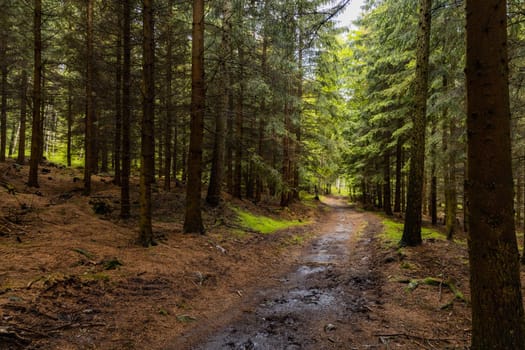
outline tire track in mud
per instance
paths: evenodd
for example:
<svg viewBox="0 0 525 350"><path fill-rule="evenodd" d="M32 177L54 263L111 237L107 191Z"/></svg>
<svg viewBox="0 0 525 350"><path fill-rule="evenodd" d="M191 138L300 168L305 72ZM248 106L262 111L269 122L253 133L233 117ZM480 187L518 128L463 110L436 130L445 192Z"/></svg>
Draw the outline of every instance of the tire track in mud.
<svg viewBox="0 0 525 350"><path fill-rule="evenodd" d="M301 349L350 349L349 342L352 330L352 320L369 312L369 303L376 299L377 277L369 267L371 258L362 252L363 256L355 257L353 249L353 237L366 219L360 214L336 201L332 205L334 209L327 224L321 225L321 235L310 246L300 258L294 271L280 278L280 286L258 292L254 299L259 301L253 312L242 315L207 338L193 341L193 344L186 344L186 349L210 350L227 349L237 350L280 349L290 350Z"/></svg>

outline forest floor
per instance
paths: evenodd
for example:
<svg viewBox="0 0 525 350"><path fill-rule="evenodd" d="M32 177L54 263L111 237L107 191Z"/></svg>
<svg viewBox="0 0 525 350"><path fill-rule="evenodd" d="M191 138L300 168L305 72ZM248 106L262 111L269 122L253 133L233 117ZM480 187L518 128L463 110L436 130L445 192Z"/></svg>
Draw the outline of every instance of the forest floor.
<svg viewBox="0 0 525 350"><path fill-rule="evenodd" d="M230 199L217 209L205 208L204 217L207 235L182 235L184 189L178 188L170 192L154 191L154 232L159 245L146 249L136 245L138 220L121 221L118 215L119 188L113 185L109 176L93 176L93 196L82 197L81 171L48 164L41 169L39 189L26 188L27 167L6 163L0 170L0 183L17 192L10 194L2 187L0 197L0 349L437 349L463 349L468 347L470 334L467 246L462 240L454 242L433 238L416 248L400 248L384 233L383 216L348 206L342 198L326 197L323 202L306 201L282 210L274 202L264 202L257 206L250 202ZM237 217L238 209L277 219L297 220L300 225L268 234L255 232L240 225ZM138 213L138 186L133 186L133 212Z"/></svg>

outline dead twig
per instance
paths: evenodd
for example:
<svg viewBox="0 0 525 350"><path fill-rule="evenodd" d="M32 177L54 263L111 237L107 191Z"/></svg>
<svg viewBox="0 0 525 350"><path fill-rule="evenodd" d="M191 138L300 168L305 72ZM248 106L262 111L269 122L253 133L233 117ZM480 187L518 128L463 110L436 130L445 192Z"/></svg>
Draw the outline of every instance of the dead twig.
<svg viewBox="0 0 525 350"><path fill-rule="evenodd" d="M51 333L57 332L62 330L76 328L100 327L103 327L107 325L104 323L68 323L66 324L48 329L46 329L46 332Z"/></svg>
<svg viewBox="0 0 525 350"><path fill-rule="evenodd" d="M417 335L405 333L396 333L384 334L374 333L374 336L381 337L404 337L408 339L413 339L426 342L430 341L439 342L446 342L448 343L452 341L453 341L457 340L453 338L429 338Z"/></svg>
<svg viewBox="0 0 525 350"><path fill-rule="evenodd" d="M6 338L17 343L25 344L26 345L31 344L32 340L21 336L21 335L17 333L18 329L11 327L0 327L0 339L4 338L5 339Z"/></svg>

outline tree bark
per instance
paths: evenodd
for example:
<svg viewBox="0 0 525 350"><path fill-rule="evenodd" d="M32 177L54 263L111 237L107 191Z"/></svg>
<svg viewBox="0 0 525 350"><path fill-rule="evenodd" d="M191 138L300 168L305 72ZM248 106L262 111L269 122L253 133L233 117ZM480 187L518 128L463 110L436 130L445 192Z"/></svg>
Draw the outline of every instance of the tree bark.
<svg viewBox="0 0 525 350"><path fill-rule="evenodd" d="M514 226L512 166L511 151L507 45L507 8L505 0L490 0L484 1L466 0L467 24L467 64L466 68L467 94L468 176L467 182L469 211L469 240L470 280L472 304L472 349L525 349L525 328L520 279L519 257Z"/></svg>
<svg viewBox="0 0 525 350"><path fill-rule="evenodd" d="M73 98L72 83L70 80L68 83L68 91L67 114L67 119L66 150L66 163L68 167L71 167L72 153L72 137L73 115Z"/></svg>
<svg viewBox="0 0 525 350"><path fill-rule="evenodd" d="M176 118L173 123L173 138L172 167L173 181L176 188L178 179L177 180L178 170L178 166L179 144L178 138L179 132L179 122L178 118Z"/></svg>
<svg viewBox="0 0 525 350"><path fill-rule="evenodd" d="M232 4L230 0L225 0L223 6L223 11L222 38L220 52L221 52L220 71L225 91L222 92L222 98L219 104L219 109L216 113L215 124L215 133L212 166L210 173L210 182L207 193L206 202L212 206L216 206L220 203L224 170L226 121L228 114L228 96L230 92L230 85L231 87L230 76L227 61L230 50L230 36L231 28Z"/></svg>
<svg viewBox="0 0 525 350"><path fill-rule="evenodd" d="M239 58L238 56L239 69L238 74L239 88L237 92L237 99L235 105L235 147L234 168L233 191L233 196L240 199L242 196L242 166L243 150L244 106L244 71L243 67L244 63L244 56L243 49L239 47Z"/></svg>
<svg viewBox="0 0 525 350"><path fill-rule="evenodd" d="M264 100L261 103L259 118L258 136L257 151L261 162L264 162L265 158L264 151L264 141L266 125L267 123L265 114L266 112L266 104ZM264 35L262 45L261 68L263 79L266 79L267 75L267 59L268 43L268 39L266 35ZM263 190L263 180L261 172L257 170L256 175L255 197L254 200L256 204L261 201L262 194Z"/></svg>
<svg viewBox="0 0 525 350"><path fill-rule="evenodd" d="M166 83L166 95L165 102L166 108L164 137L165 151L164 158L165 156L164 167L164 191L170 191L171 187L172 153L172 134L173 128L172 97L173 69L172 71L173 59L173 48L172 13L172 4L171 0L168 3L167 18L168 22L166 30Z"/></svg>
<svg viewBox="0 0 525 350"><path fill-rule="evenodd" d="M6 39L3 35L0 39L0 58L1 70L0 68L1 76L0 90L1 98L0 127L0 162L5 162L6 158L7 138L7 80L8 76L7 55L7 46Z"/></svg>
<svg viewBox="0 0 525 350"><path fill-rule="evenodd" d="M516 190L515 195L516 193L516 209L515 207L516 218L515 223L518 228L521 224L522 201L522 192L523 192L522 188L523 188L521 172L521 160L519 160L517 165L516 174L513 176L517 179Z"/></svg>
<svg viewBox="0 0 525 350"><path fill-rule="evenodd" d="M431 165L430 174L430 189L429 208L429 212L431 217L431 221L432 225L437 225L437 185L436 164L437 160L436 159L436 147L435 143L431 143L430 158ZM436 123L437 122L433 121L432 130L432 135L436 135Z"/></svg>
<svg viewBox="0 0 525 350"><path fill-rule="evenodd" d="M420 0L420 12L419 25L417 39L415 92L413 115L413 123L409 177L408 191L407 196L407 206L404 224L403 234L400 244L403 246L415 246L422 243L421 232L421 220L423 181L424 175L425 147L426 115L426 110L428 90L428 76L430 37L431 25L431 12L432 0Z"/></svg>
<svg viewBox="0 0 525 350"><path fill-rule="evenodd" d="M181 181L184 185L185 184L187 183L188 161L189 151L188 146L188 135L187 128L183 127L181 131L182 132L181 157ZM183 123L185 126L186 122L186 118L183 118ZM190 125L191 123L191 116L190 118Z"/></svg>
<svg viewBox="0 0 525 350"><path fill-rule="evenodd" d="M154 60L155 55L154 44L153 0L143 0L143 67L142 71L144 91L143 92L143 110L141 130L141 165L140 188L140 202L139 241L145 247L151 246L155 243L153 238L152 223L152 214L151 187L154 180L155 173L154 160L155 150L154 127L154 105L155 101Z"/></svg>
<svg viewBox="0 0 525 350"><path fill-rule="evenodd" d="M467 182L468 177L469 179L468 172L468 158L466 158L463 165L464 167L463 176L465 180L463 184L463 203L462 201L463 209L463 230L465 233L469 232L469 218L470 214L469 209L468 192L469 188ZM468 153L468 149L467 152L465 153Z"/></svg>
<svg viewBox="0 0 525 350"><path fill-rule="evenodd" d="M108 139L109 135L106 135L106 131L105 130L100 133L101 138L100 139L97 143L99 145L100 155L100 172L105 173L109 172L109 150Z"/></svg>
<svg viewBox="0 0 525 350"><path fill-rule="evenodd" d="M302 120L302 110L303 88L303 81L304 77L303 66L304 44L303 35L303 29L298 25L298 61L297 84L297 97L298 105L295 112L296 118L294 129L295 129L295 141L293 165L293 184L292 197L295 201L300 199L300 192L299 188L300 184L300 174L299 169L301 150L302 150L301 143L302 134L301 130ZM299 8L298 15L301 16L303 11Z"/></svg>
<svg viewBox="0 0 525 350"><path fill-rule="evenodd" d="M130 97L131 73L131 0L124 0L123 3L123 48L122 87L122 158L121 181L121 209L120 216L123 218L129 218L131 214L129 181L131 166L131 158L130 151L131 145L130 141L131 103Z"/></svg>
<svg viewBox="0 0 525 350"><path fill-rule="evenodd" d="M291 126L289 103L288 101L285 101L284 112L284 134L282 140L282 150L283 154L282 161L282 185L280 205L282 207L286 207L290 204L291 194L290 171L291 173L290 162L290 138L289 134Z"/></svg>
<svg viewBox="0 0 525 350"><path fill-rule="evenodd" d="M34 66L33 89L33 118L32 125L31 148L31 153L29 174L28 183L28 187L39 187L38 178L38 168L41 155L41 143L42 137L40 108L41 102L41 84L42 62L41 56L42 52L41 27L42 21L42 11L41 0L34 0L34 24L33 28L34 36Z"/></svg>
<svg viewBox="0 0 525 350"><path fill-rule="evenodd" d="M445 212L445 223L447 239L452 241L457 227L456 221L457 205L456 180L456 154L454 138L455 130L455 124L453 119L448 117L448 112L446 108L443 115L444 125L443 132L444 176ZM443 84L445 88L448 84L446 77L443 77Z"/></svg>
<svg viewBox="0 0 525 350"><path fill-rule="evenodd" d="M396 147L396 178L395 183L394 206L394 212L401 212L401 198L402 162L402 143L400 138L398 137Z"/></svg>
<svg viewBox="0 0 525 350"><path fill-rule="evenodd" d="M390 216L393 215L391 203L391 190L390 167L390 152L386 151L384 155L384 162L383 167L384 172L383 181L384 181L383 188L383 197L384 195L383 204L385 214Z"/></svg>
<svg viewBox="0 0 525 350"><path fill-rule="evenodd" d="M122 15L119 11L118 20L118 32L116 42L116 64L115 87L115 127L114 150L113 156L114 170L114 179L113 181L115 185L121 185L121 161L122 139L122 29Z"/></svg>
<svg viewBox="0 0 525 350"><path fill-rule="evenodd" d="M192 50L192 82L190 140L188 163L188 182L186 196L186 207L184 225L184 233L199 233L204 234L204 227L202 222L201 209L201 198L202 156L204 121L205 96L204 65L204 0L193 0Z"/></svg>
<svg viewBox="0 0 525 350"><path fill-rule="evenodd" d="M20 126L18 142L18 149L17 164L25 164L25 150L26 136L27 114L27 96L28 78L27 71L24 69L22 72L21 84L20 97Z"/></svg>
<svg viewBox="0 0 525 350"><path fill-rule="evenodd" d="M86 106L85 129L85 153L84 176L84 195L90 195L91 191L91 176L93 171L94 149L94 121L94 91L93 86L94 82L93 71L93 7L93 0L87 0L86 9L86 22L87 26L86 39L86 53L87 57L86 64Z"/></svg>
<svg viewBox="0 0 525 350"><path fill-rule="evenodd" d="M226 184L227 191L233 196L234 190L234 170L233 165L234 143L233 139L234 135L233 120L234 116L232 112L234 107L233 104L233 93L231 90L228 94L228 109L226 125L226 147L225 162Z"/></svg>

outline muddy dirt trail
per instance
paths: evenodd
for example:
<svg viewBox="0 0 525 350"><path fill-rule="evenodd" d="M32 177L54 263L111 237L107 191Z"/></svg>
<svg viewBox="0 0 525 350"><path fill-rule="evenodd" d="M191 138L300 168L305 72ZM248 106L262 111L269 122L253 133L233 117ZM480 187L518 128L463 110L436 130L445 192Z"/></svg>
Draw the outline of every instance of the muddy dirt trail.
<svg viewBox="0 0 525 350"><path fill-rule="evenodd" d="M370 222L372 218L356 211L339 199L328 199L327 204L332 207L332 211L318 228L319 234L297 259L297 263L289 268L290 272L282 276L275 276L278 282L271 288L256 291L246 299L251 300L251 306L241 305L242 312L234 311L224 317L220 325L202 325L182 339L177 340L171 349L199 349L203 350L236 349L351 349L352 340L360 331L358 321L365 319L373 306L378 303L379 286L378 278L371 268L371 259L366 253L367 237L357 237L372 229L377 229L377 222Z"/></svg>

